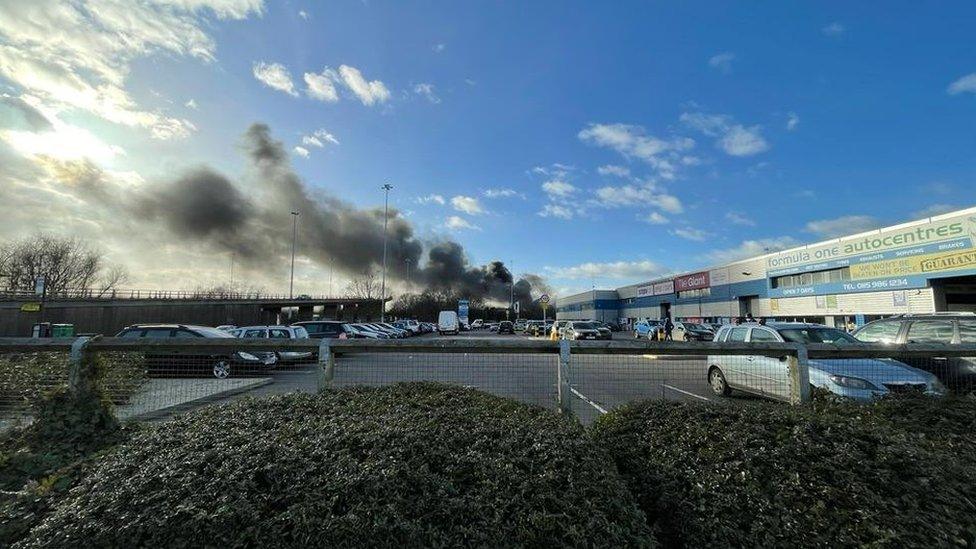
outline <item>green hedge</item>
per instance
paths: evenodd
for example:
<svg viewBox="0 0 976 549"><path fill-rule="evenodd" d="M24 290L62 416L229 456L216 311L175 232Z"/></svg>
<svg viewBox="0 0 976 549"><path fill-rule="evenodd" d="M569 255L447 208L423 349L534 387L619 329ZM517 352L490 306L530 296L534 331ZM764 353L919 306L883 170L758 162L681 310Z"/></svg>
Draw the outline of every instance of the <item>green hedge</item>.
<svg viewBox="0 0 976 549"><path fill-rule="evenodd" d="M68 376L68 354L61 352L35 352L33 353L16 353L0 355L0 401L5 407L26 409L38 402L45 393L55 392L66 387ZM96 355L98 363L96 367L100 378L99 382L105 395L115 404L124 404L148 380L144 355L140 353L101 353Z"/></svg>
<svg viewBox="0 0 976 549"><path fill-rule="evenodd" d="M764 401L739 407L651 401L629 405L599 419L592 431L595 443L608 451L664 546L677 547L732 546L971 546L976 543L976 439L973 433L976 401L972 397L938 400L922 398L884 400L872 406L826 401L802 409Z"/></svg>
<svg viewBox="0 0 976 549"><path fill-rule="evenodd" d="M652 546L656 543L639 509L611 465L593 445L582 427L553 413L475 391L432 384L403 384L385 388L358 388L313 395L288 395L209 408L173 421L146 428L94 463L90 472L31 534L22 546L178 546L206 544L217 546L514 546Z"/></svg>

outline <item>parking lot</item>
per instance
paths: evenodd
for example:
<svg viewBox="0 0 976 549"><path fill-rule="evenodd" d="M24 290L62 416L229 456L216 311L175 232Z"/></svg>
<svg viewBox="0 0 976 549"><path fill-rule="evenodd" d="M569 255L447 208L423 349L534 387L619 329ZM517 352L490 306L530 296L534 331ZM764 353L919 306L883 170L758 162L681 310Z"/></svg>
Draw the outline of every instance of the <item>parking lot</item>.
<svg viewBox="0 0 976 549"><path fill-rule="evenodd" d="M558 356L533 354L433 353L357 353L337 357L334 386L381 385L406 381L434 381L468 386L527 403L556 408ZM706 383L705 356L658 357L651 355L574 355L571 359L569 372L572 409L581 420L589 422L603 412L634 400L653 398L697 402L724 402L729 400L713 396ZM317 364L278 367L272 374L273 383L250 392L250 396L302 391L314 391L318 389ZM454 336L423 335L419 338L530 338L521 334L501 335L485 331L473 331ZM614 339L632 339L631 333L614 333Z"/></svg>

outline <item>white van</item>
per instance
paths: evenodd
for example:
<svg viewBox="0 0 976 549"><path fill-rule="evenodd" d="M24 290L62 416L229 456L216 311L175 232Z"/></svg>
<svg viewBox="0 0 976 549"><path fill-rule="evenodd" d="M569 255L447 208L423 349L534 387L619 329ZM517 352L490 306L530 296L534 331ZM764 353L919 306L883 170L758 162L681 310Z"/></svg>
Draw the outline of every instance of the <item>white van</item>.
<svg viewBox="0 0 976 549"><path fill-rule="evenodd" d="M457 313L453 309L439 312L438 323L438 332L442 335L448 334L457 335L459 332L459 322Z"/></svg>

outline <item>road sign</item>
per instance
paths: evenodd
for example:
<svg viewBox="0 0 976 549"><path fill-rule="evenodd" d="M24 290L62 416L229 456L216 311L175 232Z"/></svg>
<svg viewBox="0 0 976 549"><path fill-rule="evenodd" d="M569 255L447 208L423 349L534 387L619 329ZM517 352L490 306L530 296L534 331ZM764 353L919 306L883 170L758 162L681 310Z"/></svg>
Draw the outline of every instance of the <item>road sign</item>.
<svg viewBox="0 0 976 549"><path fill-rule="evenodd" d="M469 300L463 299L458 301L458 315L460 322L466 324L468 323L469 309Z"/></svg>
<svg viewBox="0 0 976 549"><path fill-rule="evenodd" d="M46 281L45 276L41 275L36 277L35 282L35 295L42 295L45 293L45 289Z"/></svg>
<svg viewBox="0 0 976 549"><path fill-rule="evenodd" d="M542 303L548 303L550 300L550 296L547 294L542 294L539 299Z"/></svg>

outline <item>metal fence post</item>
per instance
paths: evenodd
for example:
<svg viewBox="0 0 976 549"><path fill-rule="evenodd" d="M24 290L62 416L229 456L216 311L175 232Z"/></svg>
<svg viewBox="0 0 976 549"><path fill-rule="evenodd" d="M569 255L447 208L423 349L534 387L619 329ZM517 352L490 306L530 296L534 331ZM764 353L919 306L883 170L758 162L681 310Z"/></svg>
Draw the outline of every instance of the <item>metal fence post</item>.
<svg viewBox="0 0 976 549"><path fill-rule="evenodd" d="M333 385L334 372L335 368L335 357L328 338L323 338L320 343L318 360L320 367L318 377L318 388L320 391L324 389L331 389Z"/></svg>
<svg viewBox="0 0 976 549"><path fill-rule="evenodd" d="M790 355L788 358L788 362L790 381L790 402L794 405L809 403L811 399L809 376L809 367L807 349L802 345L798 345L796 349L796 356Z"/></svg>
<svg viewBox="0 0 976 549"><path fill-rule="evenodd" d="M92 361L86 360L88 353L88 344L92 341L92 337L83 336L75 339L71 346L69 354L68 383L68 388L71 393L76 395L91 392L94 388L94 373Z"/></svg>
<svg viewBox="0 0 976 549"><path fill-rule="evenodd" d="M570 341L562 338L559 342L559 363L557 371L557 383L558 403L560 414L572 414L570 403L569 366L571 353L570 352Z"/></svg>

